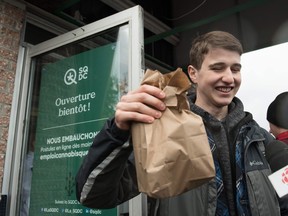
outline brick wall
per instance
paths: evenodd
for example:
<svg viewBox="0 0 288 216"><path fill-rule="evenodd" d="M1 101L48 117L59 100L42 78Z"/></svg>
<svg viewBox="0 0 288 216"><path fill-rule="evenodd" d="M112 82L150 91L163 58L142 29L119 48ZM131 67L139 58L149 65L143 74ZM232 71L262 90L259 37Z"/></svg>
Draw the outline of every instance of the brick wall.
<svg viewBox="0 0 288 216"><path fill-rule="evenodd" d="M8 134L11 106L14 88L14 84L16 68L19 46L23 25L25 15L24 11L14 6L0 0L0 192L2 191L2 187L3 173Z"/></svg>

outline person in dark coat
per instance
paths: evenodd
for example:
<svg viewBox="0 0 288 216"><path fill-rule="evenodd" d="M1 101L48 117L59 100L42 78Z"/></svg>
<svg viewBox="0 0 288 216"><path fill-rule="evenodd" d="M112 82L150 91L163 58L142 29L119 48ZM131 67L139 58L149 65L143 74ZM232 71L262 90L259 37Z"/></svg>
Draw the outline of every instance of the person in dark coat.
<svg viewBox="0 0 288 216"><path fill-rule="evenodd" d="M190 53L190 63L187 71L195 89L188 97L191 111L202 117L207 134L215 166L216 176L210 181L198 187L178 196L161 199L148 198L147 208L150 216L280 216L280 208L276 193L268 178L272 171L264 155L261 147L273 140L272 134L259 126L253 118L252 114L244 111L244 107L240 99L235 96L241 85L241 55L243 51L240 41L228 32L218 31L213 31L197 37L193 41ZM108 120L96 137L76 176L76 197L81 204L90 208L112 208L140 194L138 188L135 164L133 158L133 147L130 135L131 122L140 122L149 124L161 117L166 107L163 101L165 94L161 89L150 85L143 85L121 97L116 106L115 117ZM194 172L188 168L185 172Z"/></svg>

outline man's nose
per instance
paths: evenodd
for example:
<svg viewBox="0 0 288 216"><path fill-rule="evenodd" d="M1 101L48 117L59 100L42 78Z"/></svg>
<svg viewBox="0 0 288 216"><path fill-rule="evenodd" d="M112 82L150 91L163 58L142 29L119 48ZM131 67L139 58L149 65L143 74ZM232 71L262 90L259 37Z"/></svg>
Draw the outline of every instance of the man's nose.
<svg viewBox="0 0 288 216"><path fill-rule="evenodd" d="M227 68L223 74L222 80L227 83L231 83L234 82L234 78L233 73L230 68Z"/></svg>

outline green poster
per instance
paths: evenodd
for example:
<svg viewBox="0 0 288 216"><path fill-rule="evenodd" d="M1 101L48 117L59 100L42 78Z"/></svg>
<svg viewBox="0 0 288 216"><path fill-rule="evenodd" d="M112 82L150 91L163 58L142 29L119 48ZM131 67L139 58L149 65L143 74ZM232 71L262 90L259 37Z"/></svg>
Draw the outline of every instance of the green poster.
<svg viewBox="0 0 288 216"><path fill-rule="evenodd" d="M119 56L115 50L115 44L110 44L61 60L55 63L45 65L41 72L41 84L40 93L33 168L33 174L31 188L30 211L30 216L49 215L62 215L75 214L112 216L117 215L117 208L105 210L86 208L77 202L75 192L75 177L79 167L91 144L95 136L102 127L107 118L111 117L114 113L115 103L118 101L120 93Z"/></svg>

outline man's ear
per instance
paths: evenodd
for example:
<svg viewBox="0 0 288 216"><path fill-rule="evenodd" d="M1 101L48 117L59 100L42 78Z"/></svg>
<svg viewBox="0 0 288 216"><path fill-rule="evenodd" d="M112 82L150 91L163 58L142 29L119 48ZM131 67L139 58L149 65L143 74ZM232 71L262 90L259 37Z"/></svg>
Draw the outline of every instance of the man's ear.
<svg viewBox="0 0 288 216"><path fill-rule="evenodd" d="M196 84L197 82L197 69L191 65L189 65L188 68L188 74L192 82Z"/></svg>

